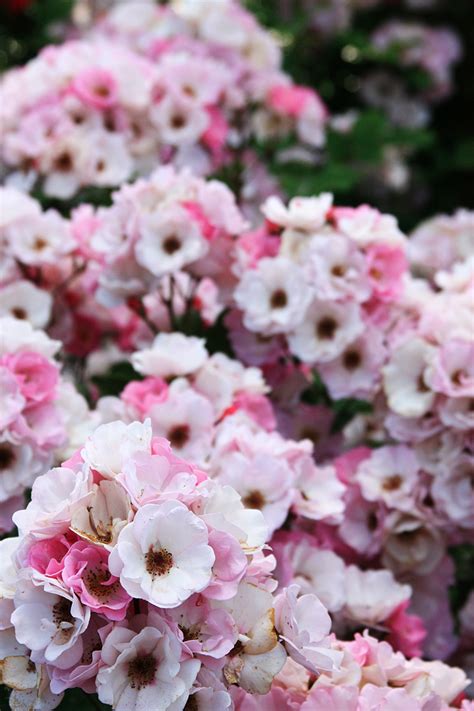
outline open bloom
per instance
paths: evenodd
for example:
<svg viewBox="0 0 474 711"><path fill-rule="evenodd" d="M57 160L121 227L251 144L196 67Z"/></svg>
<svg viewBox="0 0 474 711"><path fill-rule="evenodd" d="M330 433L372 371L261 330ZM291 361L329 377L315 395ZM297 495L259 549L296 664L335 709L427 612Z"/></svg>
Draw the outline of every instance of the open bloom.
<svg viewBox="0 0 474 711"><path fill-rule="evenodd" d="M215 559L214 552L208 544L208 531L206 525L180 502L170 500L157 504L147 504L138 511L133 522L127 525L119 535L117 544L111 554L109 562L110 571L119 578L122 585L128 593L134 597L143 598L160 607L175 607L196 592L203 590L210 583L212 567Z"/></svg>
<svg viewBox="0 0 474 711"><path fill-rule="evenodd" d="M103 703L111 704L118 711L151 711L165 711L173 707L184 708L191 687L200 668L200 661L192 659L181 662L181 645L164 621L156 614L150 616L148 623L137 632L126 627L115 627L106 639L101 656L102 665L97 678L97 687L99 698Z"/></svg>

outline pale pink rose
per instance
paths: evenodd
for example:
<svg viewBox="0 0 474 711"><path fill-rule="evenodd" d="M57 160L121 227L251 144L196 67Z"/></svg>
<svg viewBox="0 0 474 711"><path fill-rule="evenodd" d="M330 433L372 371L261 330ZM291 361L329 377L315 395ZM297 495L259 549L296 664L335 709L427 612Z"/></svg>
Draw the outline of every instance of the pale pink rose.
<svg viewBox="0 0 474 711"><path fill-rule="evenodd" d="M413 503L420 465L415 454L411 448L402 445L379 448L372 453L370 457L361 462L358 468L355 479L360 486L363 496L370 501L382 500L388 506L404 510L408 510Z"/></svg>
<svg viewBox="0 0 474 711"><path fill-rule="evenodd" d="M44 589L24 580L18 587L15 599L15 608L11 620L14 627L17 640L31 649L33 661L51 663L63 668L67 668L77 663L82 656L83 648L82 634L87 628L90 618L90 610L82 605L76 595L55 584L46 583Z"/></svg>
<svg viewBox="0 0 474 711"><path fill-rule="evenodd" d="M428 372L427 380L430 386L435 390L451 397L474 397L474 344L467 341L457 339L446 342L437 353Z"/></svg>
<svg viewBox="0 0 474 711"><path fill-rule="evenodd" d="M336 233L318 235L311 240L305 258L305 270L307 278L315 287L315 293L317 297L324 300L353 299L358 302L366 301L369 297L371 292L371 285L366 273L366 261L364 256L354 243L344 235Z"/></svg>
<svg viewBox="0 0 474 711"><path fill-rule="evenodd" d="M50 685L52 693L58 694L71 688L79 688L88 694L96 694L96 677L101 665L101 647L108 634L112 629L113 623L108 623L96 616L92 616L89 624L83 635L83 655L74 666L64 669L54 665L48 665L48 671L51 680Z"/></svg>
<svg viewBox="0 0 474 711"><path fill-rule="evenodd" d="M99 426L87 440L81 453L84 460L90 467L98 472L103 476L112 479L122 471L125 462L137 452L151 452L151 438L152 434L150 422L148 419L145 423L133 422L128 425L120 421L110 422Z"/></svg>
<svg viewBox="0 0 474 711"><path fill-rule="evenodd" d="M293 505L294 512L304 517L318 521L325 520L332 523L339 523L342 519L345 507L344 498L346 487L338 478L334 467L330 465L317 467L311 459L306 457L301 459L301 466L299 475L295 485L296 490Z"/></svg>
<svg viewBox="0 0 474 711"><path fill-rule="evenodd" d="M303 314L303 322L298 326L300 319L291 323L293 329L288 336L288 340L291 351L306 363L328 362L339 356L347 346L357 339L364 329L364 325L358 304L354 302L330 301L323 301L315 299Z"/></svg>
<svg viewBox="0 0 474 711"><path fill-rule="evenodd" d="M101 654L101 667L97 676L97 692L102 703L111 704L118 711L145 711L149 709L156 711L165 711L174 705L178 708L184 708L192 685L200 668L200 661L193 659L181 661L181 644L164 620L156 614L151 614L148 618L136 624L137 631L123 627L115 627L106 638ZM147 671L144 675L143 668L144 663Z"/></svg>
<svg viewBox="0 0 474 711"><path fill-rule="evenodd" d="M380 623L387 619L398 607L402 603L410 598L411 592L410 586L397 583L392 573L388 570L360 570L356 565L351 565L346 568L345 575L345 587L346 591L345 614L350 618L362 624L371 625Z"/></svg>
<svg viewBox="0 0 474 711"><path fill-rule="evenodd" d="M117 543L109 558L109 567L112 574L120 578L121 584L130 595L147 600L160 607L176 607L194 593L202 591L210 582L215 556L213 550L208 544L208 530L204 522L178 501L169 500L156 504L148 504L139 509L133 521L120 531Z"/></svg>
<svg viewBox="0 0 474 711"><path fill-rule="evenodd" d="M258 453L252 457L248 457L240 452L231 452L223 457L220 463L220 472L217 478L219 483L231 485L241 495L243 504L247 508L260 510L263 515L268 526L269 535L282 525L287 516L293 497L293 479L291 469L285 461L263 453Z"/></svg>

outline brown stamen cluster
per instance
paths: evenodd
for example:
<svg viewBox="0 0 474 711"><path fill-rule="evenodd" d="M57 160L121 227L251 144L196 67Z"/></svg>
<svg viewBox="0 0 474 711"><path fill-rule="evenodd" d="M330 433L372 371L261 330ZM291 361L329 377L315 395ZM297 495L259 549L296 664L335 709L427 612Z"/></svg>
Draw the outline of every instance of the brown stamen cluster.
<svg viewBox="0 0 474 711"><path fill-rule="evenodd" d="M167 437L173 447L180 448L184 446L189 439L190 434L188 425L178 425L171 428L167 435Z"/></svg>
<svg viewBox="0 0 474 711"><path fill-rule="evenodd" d="M62 598L52 607L52 619L58 630L56 637L57 641L61 644L66 643L70 639L74 632L75 627L74 624L74 618L71 613L70 606L70 602L64 598ZM67 626L63 626L65 622Z"/></svg>
<svg viewBox="0 0 474 711"><path fill-rule="evenodd" d="M152 654L148 654L144 655L138 656L129 663L127 676L131 687L139 690L151 684L154 680L155 674L157 667L157 661Z"/></svg>
<svg viewBox="0 0 474 711"><path fill-rule="evenodd" d="M288 301L286 292L282 289L276 289L272 294L270 300L270 304L273 309L283 308L287 305Z"/></svg>
<svg viewBox="0 0 474 711"><path fill-rule="evenodd" d="M265 499L262 493L258 490L251 490L243 499L243 504L248 508L257 509L261 509L265 503Z"/></svg>
<svg viewBox="0 0 474 711"><path fill-rule="evenodd" d="M119 587L118 581L107 585L103 585L110 579L110 574L105 570L96 569L98 570L89 570L84 577L84 583L89 593L101 602L107 602L117 591Z"/></svg>
<svg viewBox="0 0 474 711"><path fill-rule="evenodd" d="M171 569L173 565L173 555L163 548L155 550L151 545L145 557L145 566L147 571L153 579L156 577L166 575Z"/></svg>
<svg viewBox="0 0 474 711"><path fill-rule="evenodd" d="M15 460L15 456L14 452L11 447L7 444L2 444L0 447L0 470L5 470L9 468L13 464Z"/></svg>
<svg viewBox="0 0 474 711"><path fill-rule="evenodd" d="M317 336L322 340L329 340L333 338L337 329L338 325L335 319L329 316L325 316L317 323L316 330Z"/></svg>
<svg viewBox="0 0 474 711"><path fill-rule="evenodd" d="M402 482L402 478L399 474L395 474L385 478L383 482L383 489L386 491L394 491L400 488Z"/></svg>

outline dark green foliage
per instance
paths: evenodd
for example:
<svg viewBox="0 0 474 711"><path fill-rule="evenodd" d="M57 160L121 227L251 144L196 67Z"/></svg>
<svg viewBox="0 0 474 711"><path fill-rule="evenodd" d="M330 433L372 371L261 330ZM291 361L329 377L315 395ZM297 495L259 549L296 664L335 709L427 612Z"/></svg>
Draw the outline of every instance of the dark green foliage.
<svg viewBox="0 0 474 711"><path fill-rule="evenodd" d="M75 0L34 0L30 3L25 2L23 10L21 4L12 0L3 0L0 4L0 71L8 68L14 65L23 64L31 58L44 46L62 39L62 34L56 31L58 23L67 21Z"/></svg>
<svg viewBox="0 0 474 711"><path fill-rule="evenodd" d="M303 166L287 165L274 168L290 196L298 193L307 194L325 189L336 192L336 199L347 204L370 203L382 210L397 215L402 227L407 230L417 225L421 220L438 212L452 212L459 206L474 207L474 138L472 117L474 113L474 6L471 0L439 0L432 9L411 11L402 0L379 2L375 8L357 11L349 28L327 38L310 27L311 9L318 5L301 0L267 2L263 0L245 0L246 5L264 25L277 31L284 47L285 68L297 82L315 88L327 103L332 115L356 108L362 112L352 135L338 136L330 132L323 167L316 169ZM463 46L463 59L456 67L454 78L454 91L450 97L433 107L429 130L411 129L395 129L365 106L361 92L361 79L370 71L380 68L390 70L393 76L401 79L410 92L417 93L430 87L430 77L417 67L399 67L399 47L393 46L382 52L371 47L369 39L374 29L391 19L421 22L433 27L449 27L459 35ZM381 150L386 145L403 147L411 173L410 189L399 192L383 190L366 176L380 164Z"/></svg>
<svg viewBox="0 0 474 711"><path fill-rule="evenodd" d="M450 589L450 596L451 606L453 613L456 617L469 596L470 591L474 589L474 545L466 543L452 546L449 551L455 566L455 580L454 584Z"/></svg>
<svg viewBox="0 0 474 711"><path fill-rule="evenodd" d="M140 374L136 372L130 362L126 361L122 361L112 365L106 373L102 375L93 376L92 381L97 387L101 396L118 396L129 382L133 380L142 380L143 378Z"/></svg>
<svg viewBox="0 0 474 711"><path fill-rule="evenodd" d="M46 210L52 208L58 211L64 216L69 217L72 210L82 204L89 204L95 206L108 206L112 204L112 193L119 187L104 187L88 186L78 191L73 198L66 200L50 197L44 194L40 187L37 188L32 191L32 196L41 203L42 208Z"/></svg>

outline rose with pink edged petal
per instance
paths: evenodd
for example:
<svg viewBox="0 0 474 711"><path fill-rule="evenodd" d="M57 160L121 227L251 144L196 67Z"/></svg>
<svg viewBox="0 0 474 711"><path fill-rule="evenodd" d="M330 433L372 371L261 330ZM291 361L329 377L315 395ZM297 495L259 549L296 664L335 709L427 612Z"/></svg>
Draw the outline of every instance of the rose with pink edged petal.
<svg viewBox="0 0 474 711"><path fill-rule="evenodd" d="M108 565L109 553L102 547L95 546L84 541L78 541L71 546L63 561L62 579L67 586L77 594L83 604L93 611L103 614L107 619L118 621L124 619L131 598L122 587L117 577L111 574Z"/></svg>

